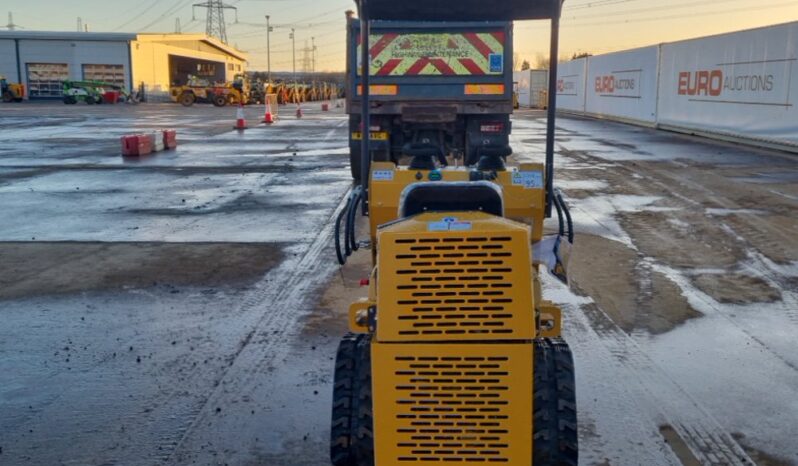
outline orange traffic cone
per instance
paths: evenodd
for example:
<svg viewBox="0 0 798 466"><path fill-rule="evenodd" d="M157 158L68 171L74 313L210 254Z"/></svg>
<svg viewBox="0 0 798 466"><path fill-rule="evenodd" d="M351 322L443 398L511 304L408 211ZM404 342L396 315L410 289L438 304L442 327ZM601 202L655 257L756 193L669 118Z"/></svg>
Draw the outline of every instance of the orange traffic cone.
<svg viewBox="0 0 798 466"><path fill-rule="evenodd" d="M266 102L266 109L265 111L263 123L269 124L273 124L274 122L274 117L272 113L271 104L270 106L270 101L267 97Z"/></svg>
<svg viewBox="0 0 798 466"><path fill-rule="evenodd" d="M237 111L236 124L234 128L235 129L240 131L248 129L244 113L243 103L239 103Z"/></svg>

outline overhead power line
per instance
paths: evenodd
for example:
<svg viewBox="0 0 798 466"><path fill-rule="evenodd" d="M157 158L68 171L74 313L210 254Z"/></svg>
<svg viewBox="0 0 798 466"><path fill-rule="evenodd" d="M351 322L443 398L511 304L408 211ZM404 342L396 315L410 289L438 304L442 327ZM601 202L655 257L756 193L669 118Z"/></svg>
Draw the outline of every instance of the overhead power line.
<svg viewBox="0 0 798 466"><path fill-rule="evenodd" d="M118 31L122 29L136 21L148 13L158 4L159 0L155 0L149 4L141 10L141 12L126 21L119 26L114 29L114 31Z"/></svg>
<svg viewBox="0 0 798 466"><path fill-rule="evenodd" d="M632 2L640 0L597 0L585 3L577 4L570 4L566 3L566 6L562 9L567 10L576 10L594 8Z"/></svg>
<svg viewBox="0 0 798 466"><path fill-rule="evenodd" d="M696 8L696 2L693 1L683 3L673 4L656 7L641 8L610 12L601 13L597 13L586 15L581 14L575 15L571 18L576 19L597 18L601 18L613 16L621 16L658 11L665 11L686 8ZM743 0L705 0L701 3L701 7L713 4L724 3L738 2ZM567 19L569 18L564 16L563 19Z"/></svg>
<svg viewBox="0 0 798 466"><path fill-rule="evenodd" d="M694 12L687 14L680 14L665 16L661 16L610 21L602 21L589 23L571 22L564 23L562 27L585 27L640 23L645 22L652 22L669 20L688 19L705 16L715 16L725 14L753 11L759 11L768 9L785 8L783 7L798 5L798 1L791 1L782 3L763 6L759 5L752 7L745 7L721 10L717 10L704 12Z"/></svg>
<svg viewBox="0 0 798 466"><path fill-rule="evenodd" d="M138 29L146 30L166 19L171 17L171 15L175 13L179 10L187 6L193 0L178 0L171 5L168 9L155 19Z"/></svg>

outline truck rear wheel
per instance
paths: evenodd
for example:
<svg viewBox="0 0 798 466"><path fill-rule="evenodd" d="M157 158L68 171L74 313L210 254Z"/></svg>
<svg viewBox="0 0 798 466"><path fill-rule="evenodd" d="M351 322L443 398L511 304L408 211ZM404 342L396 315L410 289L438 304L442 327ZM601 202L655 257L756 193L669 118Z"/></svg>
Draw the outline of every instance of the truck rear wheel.
<svg viewBox="0 0 798 466"><path fill-rule="evenodd" d="M477 164L478 160L478 147L474 146L467 143L464 150L464 164L467 166L472 166Z"/></svg>
<svg viewBox="0 0 798 466"><path fill-rule="evenodd" d="M364 335L347 334L342 339L339 344L336 356L335 367L331 427L330 456L333 466L357 466L352 448L353 422L353 405L357 384L357 348L358 342Z"/></svg>
<svg viewBox="0 0 798 466"><path fill-rule="evenodd" d="M354 181L359 182L361 179L361 169L362 165L361 150L359 147L355 149L350 146L350 164L351 174Z"/></svg>
<svg viewBox="0 0 798 466"><path fill-rule="evenodd" d="M575 391L575 374L572 354L566 342L560 338L534 340L534 371L533 466L578 466L578 457L577 419Z"/></svg>

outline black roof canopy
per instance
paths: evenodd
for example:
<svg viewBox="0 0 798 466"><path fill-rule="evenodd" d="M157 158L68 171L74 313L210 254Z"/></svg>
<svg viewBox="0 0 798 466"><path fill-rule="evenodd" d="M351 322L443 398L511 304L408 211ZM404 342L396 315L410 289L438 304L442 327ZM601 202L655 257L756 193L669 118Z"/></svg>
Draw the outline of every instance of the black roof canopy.
<svg viewBox="0 0 798 466"><path fill-rule="evenodd" d="M562 0L385 0L366 0L368 7L370 20L420 21L502 21L548 19L559 15Z"/></svg>

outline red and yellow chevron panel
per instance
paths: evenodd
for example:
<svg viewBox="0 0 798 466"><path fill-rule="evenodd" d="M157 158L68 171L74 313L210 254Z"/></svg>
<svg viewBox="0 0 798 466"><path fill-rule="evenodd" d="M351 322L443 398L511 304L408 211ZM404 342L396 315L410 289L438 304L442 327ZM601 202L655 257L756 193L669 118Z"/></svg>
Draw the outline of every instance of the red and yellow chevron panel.
<svg viewBox="0 0 798 466"><path fill-rule="evenodd" d="M382 33L372 34L370 39L371 71L372 76L432 76L437 75L452 76L499 75L504 73L504 54L506 37L504 31L468 33Z"/></svg>

